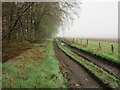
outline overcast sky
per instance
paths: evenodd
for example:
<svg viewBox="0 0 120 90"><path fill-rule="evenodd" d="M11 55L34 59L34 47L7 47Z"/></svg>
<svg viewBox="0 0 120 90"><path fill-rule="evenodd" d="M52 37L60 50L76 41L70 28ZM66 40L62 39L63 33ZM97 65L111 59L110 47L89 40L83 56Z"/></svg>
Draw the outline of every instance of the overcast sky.
<svg viewBox="0 0 120 90"><path fill-rule="evenodd" d="M118 36L118 0L82 0L81 3L82 1L81 7L80 18L76 19L71 27L71 29L69 30L64 30L64 36L69 37L75 37L92 38L117 38ZM57 35L59 36L63 36L63 32L61 32Z"/></svg>

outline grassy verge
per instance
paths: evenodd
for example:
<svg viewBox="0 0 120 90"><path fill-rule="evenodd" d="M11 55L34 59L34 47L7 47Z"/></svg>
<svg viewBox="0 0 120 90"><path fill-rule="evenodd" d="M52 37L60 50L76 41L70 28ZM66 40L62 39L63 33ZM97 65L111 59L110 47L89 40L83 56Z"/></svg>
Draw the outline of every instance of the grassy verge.
<svg viewBox="0 0 120 90"><path fill-rule="evenodd" d="M61 73L59 69L58 61L57 61L55 57L53 48L52 44L52 40L49 40L44 43L43 44L45 45L41 45L44 47L39 47L41 46L40 44L36 44L34 45L35 47L25 52L24 52L20 55L14 58L3 64L3 88L65 88L66 86L66 80Z"/></svg>
<svg viewBox="0 0 120 90"><path fill-rule="evenodd" d="M103 58L111 62L112 63L117 65L120 66L120 59L110 55L101 51L95 51L91 49L80 46L79 46L75 44L69 43L65 41L61 40L64 42L70 45L71 46L86 52L88 52L92 54Z"/></svg>
<svg viewBox="0 0 120 90"><path fill-rule="evenodd" d="M86 60L80 57L71 51L71 50L60 44L58 44L58 47L68 55L75 60L85 67L87 69L90 71L100 80L107 86L111 88L118 88L120 85L120 80L118 79L114 76L105 71L101 68Z"/></svg>
<svg viewBox="0 0 120 90"><path fill-rule="evenodd" d="M27 50L32 48L32 44L26 41L20 42L6 41L8 40L4 41L6 40L2 41L2 62L7 62L8 60L13 58L19 55L23 52Z"/></svg>

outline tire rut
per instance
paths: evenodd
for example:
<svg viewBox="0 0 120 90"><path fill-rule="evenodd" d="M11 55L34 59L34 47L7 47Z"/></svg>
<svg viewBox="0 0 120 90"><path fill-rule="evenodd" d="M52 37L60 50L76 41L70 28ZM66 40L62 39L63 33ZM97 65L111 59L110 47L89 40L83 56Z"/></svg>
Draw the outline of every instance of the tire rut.
<svg viewBox="0 0 120 90"><path fill-rule="evenodd" d="M113 75L119 79L120 79L120 71L119 67L112 64L108 62L104 59L91 54L81 50L79 50L76 48L70 46L66 44L63 46L65 46L78 55L83 58L89 61L102 68L106 71Z"/></svg>
<svg viewBox="0 0 120 90"><path fill-rule="evenodd" d="M61 71L62 69L63 74L68 80L68 87L71 88L100 88L98 89L102 90L104 89L103 85L96 80L84 67L77 63L63 52L61 51L63 50L60 50L55 42L53 43L54 45L54 49L56 54L56 58L58 59L60 65Z"/></svg>

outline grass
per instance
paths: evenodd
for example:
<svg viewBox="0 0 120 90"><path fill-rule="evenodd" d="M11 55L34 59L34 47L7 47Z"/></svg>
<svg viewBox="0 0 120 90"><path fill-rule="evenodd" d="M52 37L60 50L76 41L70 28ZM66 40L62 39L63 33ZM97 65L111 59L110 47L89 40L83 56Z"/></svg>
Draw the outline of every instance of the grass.
<svg viewBox="0 0 120 90"><path fill-rule="evenodd" d="M119 55L118 48L118 43L116 42L108 42L102 41L97 41L89 40L89 44L88 44L87 48L100 51L105 53L109 55L111 55L117 58L118 58L118 53ZM114 53L111 53L111 45L115 46L114 47ZM86 44L86 40L82 40L82 43L85 44ZM101 43L101 49L99 49L99 42Z"/></svg>
<svg viewBox="0 0 120 90"><path fill-rule="evenodd" d="M3 88L65 88L66 86L67 81L66 78L64 78L60 71L59 67L58 62L55 57L52 42L52 40L49 40L45 42L44 41L43 45L39 44L34 44L35 47L27 51L22 53L22 54L18 56L13 59L12 59L5 63L3 63ZM43 47L40 47L41 46Z"/></svg>
<svg viewBox="0 0 120 90"><path fill-rule="evenodd" d="M89 45L89 49L88 47L84 47L73 43L70 43L66 41L63 41L73 47L77 48L86 52L88 52L92 54L103 58L113 63L114 64L118 65L119 67L120 65L120 59L117 57L115 57L103 51L97 50L92 49L92 47L96 47L94 46L96 45L91 45L92 46L91 49Z"/></svg>
<svg viewBox="0 0 120 90"><path fill-rule="evenodd" d="M78 62L82 65L87 69L90 71L100 80L106 85L111 88L118 88L120 85L120 80L118 79L114 76L105 71L101 68L86 60L80 57L71 51L71 50L60 44L58 44L59 48L72 58Z"/></svg>
<svg viewBox="0 0 120 90"><path fill-rule="evenodd" d="M95 50L103 52L107 54L115 57L118 58L119 53L120 55L120 51L119 47L120 43L115 42L111 42L107 41L109 42L105 41L99 41L95 40L97 41L93 40L88 40L88 46L87 44L87 40L84 39L83 38L81 43L81 39L75 38L74 41L75 44L83 46L93 50ZM111 45L115 46L114 47L114 51L115 52L111 53ZM66 38L67 41L73 42L73 39L71 38ZM99 48L99 42L101 44L101 48ZM77 40L77 44L76 42Z"/></svg>

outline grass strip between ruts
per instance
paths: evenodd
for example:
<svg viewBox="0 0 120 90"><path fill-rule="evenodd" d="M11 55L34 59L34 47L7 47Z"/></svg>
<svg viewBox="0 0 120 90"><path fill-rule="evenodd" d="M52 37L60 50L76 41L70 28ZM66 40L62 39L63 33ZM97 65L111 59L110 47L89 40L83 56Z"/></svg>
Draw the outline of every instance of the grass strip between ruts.
<svg viewBox="0 0 120 90"><path fill-rule="evenodd" d="M111 88L116 88L120 87L120 80L118 79L114 76L105 71L101 68L86 60L80 57L71 51L71 50L60 44L58 44L58 47L69 56L78 62L82 65L92 73L100 80L106 85Z"/></svg>

